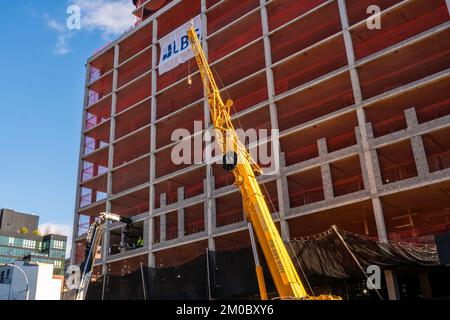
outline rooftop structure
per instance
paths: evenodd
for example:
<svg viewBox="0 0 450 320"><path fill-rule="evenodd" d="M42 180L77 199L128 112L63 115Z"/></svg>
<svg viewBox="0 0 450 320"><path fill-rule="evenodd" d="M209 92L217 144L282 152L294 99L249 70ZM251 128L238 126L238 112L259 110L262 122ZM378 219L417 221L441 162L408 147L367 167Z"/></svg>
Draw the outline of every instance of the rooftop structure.
<svg viewBox="0 0 450 320"><path fill-rule="evenodd" d="M9 209L1 209L0 213L0 264L14 263L17 260L21 260L26 259L32 262L40 262L53 265L55 274L63 275L66 250L67 236L52 234L42 235L38 232L39 216L16 212Z"/></svg>

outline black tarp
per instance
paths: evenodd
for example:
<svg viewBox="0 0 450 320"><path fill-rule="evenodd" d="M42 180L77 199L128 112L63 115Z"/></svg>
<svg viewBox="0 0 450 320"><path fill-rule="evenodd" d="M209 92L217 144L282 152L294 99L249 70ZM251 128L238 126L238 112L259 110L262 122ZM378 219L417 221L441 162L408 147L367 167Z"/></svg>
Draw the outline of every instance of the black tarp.
<svg viewBox="0 0 450 320"><path fill-rule="evenodd" d="M250 247L243 247L238 250L230 251L210 251L182 265L162 268L139 268L131 273L123 275L107 275L90 284L86 299L101 300L103 289L105 300L141 300L145 299L156 300L202 300L210 298L215 299L248 299L257 298L259 294L252 251ZM342 242L334 231L331 229L323 233L308 237L290 240L286 245L301 278L305 281L305 275L311 284L331 284L336 283L336 279L354 279L363 278L362 273ZM360 235L338 230L344 241L364 268L370 265L377 265L383 268L393 269L397 267L414 266L435 266L439 264L436 247L430 246L392 242L384 243ZM275 288L264 260L261 256L268 292L275 292Z"/></svg>
<svg viewBox="0 0 450 320"><path fill-rule="evenodd" d="M147 277L146 281L149 295L149 299L154 300L203 300L208 299L207 261L206 254L204 254L191 261L179 266L163 268L148 268Z"/></svg>
<svg viewBox="0 0 450 320"><path fill-rule="evenodd" d="M219 299L242 298L250 299L259 297L259 289L255 269L255 264L251 248L243 248L236 251L225 251L221 252L215 251L209 251L210 281L211 295L213 299ZM263 258L261 259L265 278L266 285L268 292L274 291L275 288L266 264Z"/></svg>
<svg viewBox="0 0 450 320"><path fill-rule="evenodd" d="M360 235L341 230L335 230L331 229L322 233L307 237L295 239L291 240L287 245L295 262L300 263L305 272L308 277L316 277L318 276L342 279L360 277L362 276L361 271L342 241L339 237L336 231L341 235L343 240L362 266L366 268L370 265L376 265L383 269L410 266L422 267L439 265L439 261L436 247L431 245L424 245L408 243L390 242L382 242Z"/></svg>

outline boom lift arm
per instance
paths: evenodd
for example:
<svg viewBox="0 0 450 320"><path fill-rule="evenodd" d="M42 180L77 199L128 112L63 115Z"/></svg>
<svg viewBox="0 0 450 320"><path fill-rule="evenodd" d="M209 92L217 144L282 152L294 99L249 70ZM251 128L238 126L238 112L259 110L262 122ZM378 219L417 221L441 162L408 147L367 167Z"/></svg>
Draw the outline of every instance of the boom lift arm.
<svg viewBox="0 0 450 320"><path fill-rule="evenodd" d="M275 225L265 200L255 176L255 172L261 173L261 169L256 165L244 146L240 143L231 120L230 110L233 103L230 99L224 103L194 27L188 29L188 35L200 72L201 77L209 103L211 116L214 127L219 132L219 141L224 157L224 166L227 170L232 171L235 177L235 184L239 187L243 200L243 207L247 218L255 231L257 239L260 244L280 298L310 299L300 279L284 244ZM262 299L264 295L264 288L260 287L265 283L257 271Z"/></svg>
<svg viewBox="0 0 450 320"><path fill-rule="evenodd" d="M130 218L122 217L115 214L104 212L106 213L101 213L99 218L95 223L91 224L87 233L86 240L85 257L83 262L81 265L82 270L81 277L80 286L77 292L76 300L85 300L86 295L91 278L94 266L95 256L100 245L104 232L106 223L109 221L116 222L121 222L126 223L128 227L132 222Z"/></svg>

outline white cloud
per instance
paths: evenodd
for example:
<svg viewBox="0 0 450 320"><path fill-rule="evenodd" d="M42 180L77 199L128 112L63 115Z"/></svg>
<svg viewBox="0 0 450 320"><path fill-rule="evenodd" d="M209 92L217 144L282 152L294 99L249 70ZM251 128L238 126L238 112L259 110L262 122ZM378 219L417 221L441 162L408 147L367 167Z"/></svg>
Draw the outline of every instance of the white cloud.
<svg viewBox="0 0 450 320"><path fill-rule="evenodd" d="M47 14L42 15L46 21L47 27L56 32L57 34L57 41L54 48L53 53L57 55L64 55L68 54L71 50L68 43L68 39L72 38L72 33L67 29L65 25L52 18Z"/></svg>
<svg viewBox="0 0 450 320"><path fill-rule="evenodd" d="M48 223L44 223L39 226L39 230L42 235L53 234L63 235L68 237L67 242L66 258L67 256L69 258L72 245L72 226L65 224L59 224L50 222Z"/></svg>
<svg viewBox="0 0 450 320"><path fill-rule="evenodd" d="M75 5L79 7L81 12L81 31L86 30L100 32L103 37L107 39L120 35L134 25L136 19L132 12L134 8L132 1L128 0L68 0L70 5ZM43 17L48 28L57 33L57 40L53 52L55 55L65 55L71 52L69 41L74 35L75 31L68 29L66 23L69 16L64 14L62 19L55 19L44 13Z"/></svg>
<svg viewBox="0 0 450 320"><path fill-rule="evenodd" d="M81 27L90 30L98 30L102 33L104 37L109 37L119 35L124 32L134 24L136 19L132 12L134 8L132 1L128 0L71 0L71 4L78 5L81 9Z"/></svg>
<svg viewBox="0 0 450 320"><path fill-rule="evenodd" d="M49 16L48 14L44 14L44 19L46 20L47 24L48 27L53 30L58 32L62 32L65 31L65 26Z"/></svg>
<svg viewBox="0 0 450 320"><path fill-rule="evenodd" d="M53 52L57 55L64 55L68 54L71 50L69 47L68 42L68 38L69 40L72 36L72 34L70 33L62 33L58 35L56 44L55 45Z"/></svg>

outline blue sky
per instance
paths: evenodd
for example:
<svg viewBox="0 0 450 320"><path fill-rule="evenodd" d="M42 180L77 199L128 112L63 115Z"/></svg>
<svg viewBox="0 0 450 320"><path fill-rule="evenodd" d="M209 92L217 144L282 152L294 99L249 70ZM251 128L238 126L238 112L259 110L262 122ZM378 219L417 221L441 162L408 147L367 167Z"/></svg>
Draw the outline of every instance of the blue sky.
<svg viewBox="0 0 450 320"><path fill-rule="evenodd" d="M116 38L133 19L128 11L131 1L123 0L22 0L3 2L0 14L0 36L2 40L0 54L0 108L1 114L0 137L0 208L10 208L19 211L39 214L41 223L64 230L71 230L74 207L82 108L85 65L87 58L110 39ZM82 29L69 31L66 27L67 7L74 3L80 5L82 16ZM111 19L105 12L114 12L115 18Z"/></svg>

